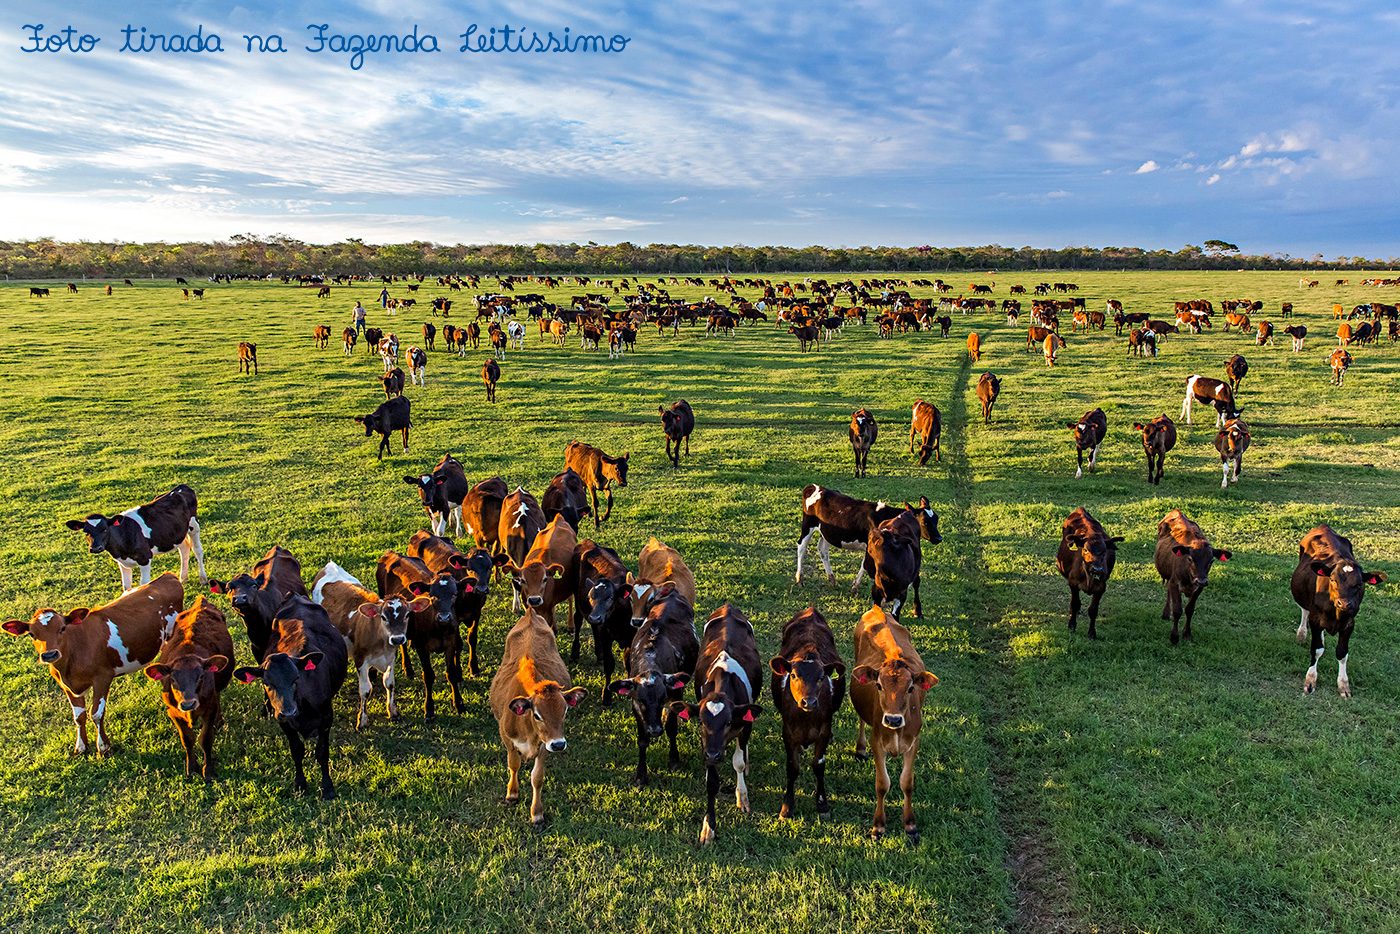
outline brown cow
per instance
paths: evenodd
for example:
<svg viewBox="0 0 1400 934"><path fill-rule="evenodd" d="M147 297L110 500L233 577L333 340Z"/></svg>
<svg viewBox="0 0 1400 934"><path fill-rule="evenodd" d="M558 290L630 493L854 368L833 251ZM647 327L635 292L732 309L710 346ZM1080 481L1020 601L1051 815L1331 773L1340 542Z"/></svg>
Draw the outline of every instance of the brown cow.
<svg viewBox="0 0 1400 934"><path fill-rule="evenodd" d="M639 554L638 572L635 577L629 573L626 580L631 589L630 596L632 604L631 620L634 627L639 627L645 619L651 606L655 605L662 595L672 589L681 594L692 608L695 604L695 581L692 573L677 551L652 535Z"/></svg>
<svg viewBox="0 0 1400 934"><path fill-rule="evenodd" d="M979 378L976 388L977 395L981 404L984 424L990 425L993 407L999 395L1000 387L1000 378L990 372L984 372Z"/></svg>
<svg viewBox="0 0 1400 934"><path fill-rule="evenodd" d="M535 498L520 486L501 500L498 525L497 558L498 566L512 565L517 568L522 567L538 536L547 524L543 512ZM513 612L519 612L522 606L519 584L515 583L512 604Z"/></svg>
<svg viewBox="0 0 1400 934"><path fill-rule="evenodd" d="M872 413L867 408L860 408L853 413L849 425L849 439L854 453L856 477L867 475L867 467L869 451L878 437L878 425Z"/></svg>
<svg viewBox="0 0 1400 934"><path fill-rule="evenodd" d="M1267 321L1262 321L1257 324L1256 344L1260 346L1268 345L1272 345L1274 328L1271 322Z"/></svg>
<svg viewBox="0 0 1400 934"><path fill-rule="evenodd" d="M1242 467L1242 456L1249 446L1251 439L1248 427L1237 417L1228 420L1218 433L1214 442L1222 463L1222 479L1221 488L1226 489L1229 483L1238 481ZM1233 477L1230 473L1233 465Z"/></svg>
<svg viewBox="0 0 1400 934"><path fill-rule="evenodd" d="M257 347L256 343L240 342L238 346L239 373L249 373L256 376L258 370L257 355L256 351Z"/></svg>
<svg viewBox="0 0 1400 934"><path fill-rule="evenodd" d="M517 600L523 600L528 607L545 616L551 626L555 625L554 608L573 595L577 537L573 528L562 515L557 515L536 537L523 562L507 564L507 569L514 577ZM577 660L579 633L575 628L572 660Z"/></svg>
<svg viewBox="0 0 1400 934"><path fill-rule="evenodd" d="M971 362L975 363L979 362L982 351L981 346L982 339L980 335L975 332L970 332L967 338L967 349Z"/></svg>
<svg viewBox="0 0 1400 934"><path fill-rule="evenodd" d="M486 390L486 398L489 403L496 403L496 387L501 374L500 366L494 357L486 360L482 367L481 377Z"/></svg>
<svg viewBox="0 0 1400 934"><path fill-rule="evenodd" d="M1068 627L1072 631L1076 630L1081 604L1081 592L1090 594L1088 637L1096 640L1096 622L1101 600L1116 562L1116 544L1124 539L1120 536L1108 536L1101 524L1082 507L1077 507L1065 520L1062 527L1062 537L1057 554L1057 567L1071 589L1070 613Z"/></svg>
<svg viewBox="0 0 1400 934"><path fill-rule="evenodd" d="M194 767L195 724L202 720L199 741L202 757L201 775L207 783L215 778L213 747L214 734L223 724L219 696L232 679L233 642L223 612L202 594L176 618L172 632L163 643L156 663L147 666L144 671L150 679L161 684L167 714L178 732L184 753L185 777L192 777Z"/></svg>
<svg viewBox="0 0 1400 934"><path fill-rule="evenodd" d="M1057 334L1053 333L1044 338L1044 358L1047 366L1054 366L1060 350L1066 345L1066 341Z"/></svg>
<svg viewBox="0 0 1400 934"><path fill-rule="evenodd" d="M320 349L325 349L328 345L331 334L331 330L329 326L325 325L318 325L313 330L313 339L316 346Z"/></svg>
<svg viewBox="0 0 1400 934"><path fill-rule="evenodd" d="M629 451L618 457L610 456L600 449L572 439L565 447L565 467L573 469L583 480L592 497L592 509L596 529L609 518L613 504L613 487L625 488L627 484ZM600 517L598 498L599 489L606 493L606 510Z"/></svg>
<svg viewBox="0 0 1400 934"><path fill-rule="evenodd" d="M925 465L931 452L936 462L941 461L940 439L941 431L941 420L939 410L932 404L920 399L913 405L909 438L909 453L914 453L914 442L916 435L920 437L919 466Z"/></svg>
<svg viewBox="0 0 1400 934"><path fill-rule="evenodd" d="M1048 328L1039 326L1028 327L1027 336L1026 351L1030 352L1037 346L1043 346L1045 339L1055 332Z"/></svg>
<svg viewBox="0 0 1400 934"><path fill-rule="evenodd" d="M1347 669L1349 642L1367 585L1376 586L1387 580L1385 573L1364 571L1354 555L1351 542L1324 524L1309 531L1300 541L1298 564L1293 573L1290 586L1295 602L1301 609L1301 621L1297 631L1298 642L1305 643L1311 633L1310 666L1304 680L1304 694L1312 694L1316 687L1318 662L1324 652L1324 632L1337 636L1338 688L1341 697L1350 697L1351 693Z"/></svg>
<svg viewBox="0 0 1400 934"><path fill-rule="evenodd" d="M1167 415L1163 414L1147 423L1134 423L1133 428L1143 434L1142 442L1147 462L1147 479L1150 484L1157 485L1161 483L1165 455L1174 448L1177 438L1177 432L1175 424Z"/></svg>
<svg viewBox="0 0 1400 934"><path fill-rule="evenodd" d="M500 550L499 532L502 503L510 492L501 477L492 477L477 484L469 491L461 507L461 513L465 532L472 537L477 547L486 549L496 555Z"/></svg>
<svg viewBox="0 0 1400 934"><path fill-rule="evenodd" d="M112 602L95 608L73 608L65 614L49 607L37 610L29 623L14 618L0 625L11 636L30 636L40 660L48 665L50 673L70 702L76 732L75 753L84 754L87 750L87 723L89 713L98 733L97 750L100 757L112 749L104 727L108 692L113 678L140 670L156 657L164 638L172 629L183 604L184 589L175 574L167 572L148 583L129 590ZM90 690L92 707L88 708L85 696Z"/></svg>
<svg viewBox="0 0 1400 934"><path fill-rule="evenodd" d="M1304 347L1304 343L1307 332L1307 327L1303 325L1293 325L1288 327L1284 328L1284 333L1288 334L1292 340L1292 348L1295 353L1302 351Z"/></svg>
<svg viewBox="0 0 1400 934"><path fill-rule="evenodd" d="M852 702L859 716L856 755L863 759L866 754L866 728L870 730L870 749L875 758L876 804L871 835L880 838L886 830L885 799L891 784L885 758L892 752L903 757L900 786L903 797L903 825L910 842L918 842L919 834L913 811L914 765L919 743L924 696L939 680L927 670L913 644L909 631L879 606L869 609L858 622L854 634L854 664L850 689Z"/></svg>
<svg viewBox="0 0 1400 934"><path fill-rule="evenodd" d="M519 773L523 761L534 760L531 776L532 796L530 814L532 825L541 826L544 821L542 792L547 752L562 753L567 745L563 732L565 714L584 698L585 688L572 688L568 671L559 652L552 624L529 608L507 634L502 662L492 681L489 693L490 708L497 721L500 739L507 755L508 779L505 801L512 805L520 800Z"/></svg>
<svg viewBox="0 0 1400 934"><path fill-rule="evenodd" d="M1331 381L1333 385L1341 387L1345 373L1349 368L1353 361L1352 355L1341 346L1332 351L1328 361L1332 371Z"/></svg>
<svg viewBox="0 0 1400 934"><path fill-rule="evenodd" d="M1193 615L1197 600L1207 585L1210 568L1215 561L1225 562L1232 558L1231 551L1213 548L1196 523L1178 509L1170 511L1159 523L1154 562L1167 592L1162 618L1174 621L1169 643L1176 646L1181 638L1190 639ZM1184 610L1186 621L1183 631L1178 629L1183 610L1182 595L1187 596Z"/></svg>
<svg viewBox="0 0 1400 934"><path fill-rule="evenodd" d="M1249 367L1246 359L1242 355L1236 354L1228 358L1224 364L1224 369L1232 391L1237 393L1243 378L1247 375Z"/></svg>
<svg viewBox="0 0 1400 934"><path fill-rule="evenodd" d="M344 356L350 356L358 340L358 332L353 328L348 327L343 329L342 335Z"/></svg>
<svg viewBox="0 0 1400 934"><path fill-rule="evenodd" d="M783 737L787 759L786 789L780 814L783 818L791 817L795 809L795 783L800 770L800 758L804 749L813 747L812 769L816 784L815 805L818 816L829 816L830 810L825 781L825 761L827 748L831 740L833 720L845 696L845 666L836 648L835 639L825 618L812 606L794 616L784 627L779 652L770 659L771 692L782 719Z"/></svg>

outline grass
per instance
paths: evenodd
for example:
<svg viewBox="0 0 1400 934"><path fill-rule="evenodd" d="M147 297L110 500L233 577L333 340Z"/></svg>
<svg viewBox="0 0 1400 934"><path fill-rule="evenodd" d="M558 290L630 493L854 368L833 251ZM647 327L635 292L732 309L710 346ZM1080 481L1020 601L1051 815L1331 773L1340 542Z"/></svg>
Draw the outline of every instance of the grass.
<svg viewBox="0 0 1400 934"><path fill-rule="evenodd" d="M180 481L198 489L210 576L231 577L276 542L298 554L308 575L332 559L368 581L381 552L402 545L426 519L402 477L455 453L473 481L496 473L541 494L571 437L632 454L631 481L598 539L632 560L650 533L678 547L697 574L700 613L732 599L754 619L765 658L789 616L813 601L832 621L844 652L864 601L848 593L856 556L834 556L840 586L792 582L800 488L811 481L886 501L929 496L942 515L944 543L925 547L924 620L908 620L922 655L942 681L929 695L915 801L924 842L870 841L873 768L852 758L854 712L844 708L828 772L835 816L816 821L808 772L799 788L797 820L779 821L784 752L766 684L753 748L751 817L724 806L714 847L695 849L704 788L691 733L682 733L683 769L671 773L654 747L652 786L633 790L634 730L626 708L597 706L601 675L586 647L574 676L591 694L569 723L570 752L550 764L545 832L531 831L523 807L503 806L504 758L484 699L490 673L467 683L467 712L424 725L418 684L401 689L404 719L353 730L354 687L342 692L331 760L340 798L328 804L292 796L286 746L250 688L229 687L217 784L187 781L155 688L138 675L117 681L107 722L119 750L108 760L74 759L67 705L26 642L0 643L0 801L9 831L0 840L0 929L337 929L404 928L796 930L1400 930L1399 772L1400 632L1393 586L1368 592L1350 657L1354 699L1338 699L1330 652L1315 697L1300 693L1306 663L1287 582L1301 533L1325 520L1352 539L1362 562L1400 578L1400 422L1395 417L1400 355L1393 345L1358 349L1344 389L1327 385L1332 300L1353 304L1376 294L1358 287L1298 290L1296 275L1262 273L1000 275L996 298L1011 284L1072 278L1095 307L1110 297L1158 313L1173 299L1243 297L1292 302L1314 335L1302 355L1218 332L1169 338L1158 360L1129 359L1112 331L1074 337L1052 371L999 316L956 317L953 336L901 335L888 342L857 326L818 353L800 354L791 336L766 326L707 341L697 327L672 340L646 330L627 361L541 342L531 324L525 351L508 355L496 407L485 404L477 373L483 356L431 355L427 389L413 388L413 452L379 461L351 418L377 405L379 360L311 347L313 324L342 328L357 297L381 326L377 284L335 289L329 302L281 283L210 286L205 301L184 303L168 281L31 300L23 283L0 289L0 325L11 335L8 391L1 395L0 618L109 600L119 587L115 565L89 555L62 520L134 505ZM1222 492L1208 415L1182 432L1161 487L1149 487L1133 421L1177 410L1187 374L1214 375L1236 349L1252 363L1241 397L1254 438L1241 483ZM1236 559L1214 570L1190 643L1171 648L1151 556L1158 518L1179 506ZM1061 518L1082 503L1124 542L1094 642L1066 630L1067 591L1053 566ZM908 409L916 396L936 403L945 417L944 461L919 469L905 453ZM1066 422L1101 404L1110 422L1097 473L1076 482ZM691 458L675 473L665 464L657 407L681 396L698 414ZM853 481L845 423L862 404L882 422L869 477ZM1004 378L995 424L982 427L971 385L984 367ZM483 627L483 657L495 660L512 619L505 598L492 598ZM239 339L258 342L262 375L240 377L233 352ZM970 325L986 336L984 362L970 366L963 344ZM413 344L424 314L403 312L390 325ZM696 298L713 290L671 286L673 294Z"/></svg>

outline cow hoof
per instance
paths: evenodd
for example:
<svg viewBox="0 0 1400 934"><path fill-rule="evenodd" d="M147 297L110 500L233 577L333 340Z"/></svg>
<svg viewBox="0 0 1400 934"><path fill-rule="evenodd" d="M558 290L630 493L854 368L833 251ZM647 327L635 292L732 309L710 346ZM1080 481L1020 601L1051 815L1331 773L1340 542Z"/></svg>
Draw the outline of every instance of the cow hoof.
<svg viewBox="0 0 1400 934"><path fill-rule="evenodd" d="M858 750L853 753L855 760L862 762L865 762L869 760L870 756L868 751Z"/></svg>
<svg viewBox="0 0 1400 934"><path fill-rule="evenodd" d="M1077 469L1075 475L1075 479L1082 479L1082 469Z"/></svg>
<svg viewBox="0 0 1400 934"><path fill-rule="evenodd" d="M546 825L546 820L544 816L541 816L536 818L532 818L531 823L532 829L538 832L543 830Z"/></svg>
<svg viewBox="0 0 1400 934"><path fill-rule="evenodd" d="M784 802L780 809L779 815L780 819L788 819L792 817L794 808L786 802Z"/></svg>
<svg viewBox="0 0 1400 934"><path fill-rule="evenodd" d="M699 845L708 845L714 842L715 836L715 829L706 822L702 827L699 833L698 840Z"/></svg>
<svg viewBox="0 0 1400 934"><path fill-rule="evenodd" d="M873 826L869 833L871 840L879 840L884 836L885 828L880 826Z"/></svg>
<svg viewBox="0 0 1400 934"><path fill-rule="evenodd" d="M1296 632L1296 641L1300 644L1306 644L1308 640L1308 626L1305 624L1299 626Z"/></svg>
<svg viewBox="0 0 1400 934"><path fill-rule="evenodd" d="M630 783L635 787L639 788L646 787L649 783L648 777L643 775L634 775Z"/></svg>
<svg viewBox="0 0 1400 934"><path fill-rule="evenodd" d="M1180 639L1179 635L1175 630L1170 635L1170 644L1174 646L1179 644Z"/></svg>
<svg viewBox="0 0 1400 934"><path fill-rule="evenodd" d="M1304 683L1303 690L1305 694L1310 695L1315 692L1316 684L1316 676L1306 676Z"/></svg>
<svg viewBox="0 0 1400 934"><path fill-rule="evenodd" d="M503 804L512 806L518 804L519 800L519 796L512 796L508 795L501 800Z"/></svg>
<svg viewBox="0 0 1400 934"><path fill-rule="evenodd" d="M832 812L829 806L818 805L816 812L819 821L825 822L831 818Z"/></svg>
<svg viewBox="0 0 1400 934"><path fill-rule="evenodd" d="M917 828L906 828L906 841L911 846L915 846L919 844L921 840L921 835Z"/></svg>
<svg viewBox="0 0 1400 934"><path fill-rule="evenodd" d="M1338 682L1338 688L1339 696L1343 698L1350 698L1351 694L1349 682L1340 680Z"/></svg>
<svg viewBox="0 0 1400 934"><path fill-rule="evenodd" d="M327 786L322 788L321 795L322 800L332 800L336 797L336 793L333 787Z"/></svg>

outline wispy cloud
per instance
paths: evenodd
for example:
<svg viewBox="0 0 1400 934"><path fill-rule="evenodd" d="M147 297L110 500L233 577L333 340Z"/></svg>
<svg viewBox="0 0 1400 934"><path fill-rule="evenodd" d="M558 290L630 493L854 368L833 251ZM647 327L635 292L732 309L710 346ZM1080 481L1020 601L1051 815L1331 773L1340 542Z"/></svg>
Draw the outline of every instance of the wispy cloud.
<svg viewBox="0 0 1400 934"><path fill-rule="evenodd" d="M1158 171L1160 167L1158 163L1154 160L1147 160L1138 166L1133 174L1146 174Z"/></svg>

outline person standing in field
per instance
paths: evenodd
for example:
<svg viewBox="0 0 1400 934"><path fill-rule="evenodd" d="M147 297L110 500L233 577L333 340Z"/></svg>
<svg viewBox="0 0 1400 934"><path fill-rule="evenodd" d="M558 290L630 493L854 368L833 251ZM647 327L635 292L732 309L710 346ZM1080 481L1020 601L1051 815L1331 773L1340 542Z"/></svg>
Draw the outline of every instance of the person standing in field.
<svg viewBox="0 0 1400 934"><path fill-rule="evenodd" d="M386 287L381 290L379 297L381 308L387 309L389 294Z"/></svg>
<svg viewBox="0 0 1400 934"><path fill-rule="evenodd" d="M353 322L357 335L366 330L366 311L358 299L352 312Z"/></svg>

